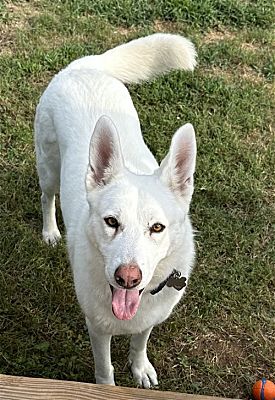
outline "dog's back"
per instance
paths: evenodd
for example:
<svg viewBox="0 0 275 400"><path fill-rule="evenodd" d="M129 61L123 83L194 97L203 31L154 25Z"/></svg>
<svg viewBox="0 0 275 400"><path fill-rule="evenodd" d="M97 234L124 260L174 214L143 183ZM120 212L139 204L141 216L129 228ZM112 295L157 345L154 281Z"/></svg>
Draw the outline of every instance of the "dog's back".
<svg viewBox="0 0 275 400"><path fill-rule="evenodd" d="M169 34L155 34L147 37L140 38L119 46L100 55L87 56L73 62L66 68L56 75L44 93L37 108L35 123L35 136L38 171L43 194L42 201L43 208L47 202L48 192L50 197L59 190L61 175L61 203L63 216L67 230L75 217L86 204L85 189L84 183L87 166L90 139L97 120L103 115L108 115L114 123L119 133L125 164L129 169L136 173L151 174L158 166L153 156L144 143L137 114L128 91L123 83L140 82L174 69L193 70L196 63L196 52L192 43L182 36ZM60 236L55 223L47 224L52 226L43 228L43 235L46 242L55 242Z"/></svg>

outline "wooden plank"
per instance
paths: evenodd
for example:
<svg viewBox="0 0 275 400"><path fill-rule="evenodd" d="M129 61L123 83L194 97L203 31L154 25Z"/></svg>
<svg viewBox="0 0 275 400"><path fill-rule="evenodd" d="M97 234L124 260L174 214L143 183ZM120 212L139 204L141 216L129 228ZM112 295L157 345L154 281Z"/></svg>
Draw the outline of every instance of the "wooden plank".
<svg viewBox="0 0 275 400"><path fill-rule="evenodd" d="M220 397L200 396L170 392L166 392L154 390L139 389L104 385L100 385L68 381L59 381L50 379L32 378L9 376L0 374L0 399L3 400L107 400L166 400L222 400Z"/></svg>

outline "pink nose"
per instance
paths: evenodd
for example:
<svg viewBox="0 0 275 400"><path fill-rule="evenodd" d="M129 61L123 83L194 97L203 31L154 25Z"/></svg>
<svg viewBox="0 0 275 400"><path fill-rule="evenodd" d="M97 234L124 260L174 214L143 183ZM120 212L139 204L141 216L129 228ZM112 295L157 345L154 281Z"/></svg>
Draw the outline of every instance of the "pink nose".
<svg viewBox="0 0 275 400"><path fill-rule="evenodd" d="M114 275L115 277L116 282L122 287L126 289L130 289L135 287L140 283L142 278L142 274L140 269L137 264L132 263L134 264L123 264L119 266L116 270Z"/></svg>

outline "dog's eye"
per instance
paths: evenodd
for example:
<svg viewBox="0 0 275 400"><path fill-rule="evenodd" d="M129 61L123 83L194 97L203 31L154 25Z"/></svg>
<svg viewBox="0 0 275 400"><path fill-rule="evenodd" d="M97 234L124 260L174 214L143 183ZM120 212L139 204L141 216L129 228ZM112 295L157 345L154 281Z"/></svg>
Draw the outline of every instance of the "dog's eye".
<svg viewBox="0 0 275 400"><path fill-rule="evenodd" d="M119 223L116 218L112 217L107 217L105 218L104 219L105 223L110 227L116 229L119 227Z"/></svg>
<svg viewBox="0 0 275 400"><path fill-rule="evenodd" d="M150 232L153 233L158 233L162 232L165 228L165 226L160 223L157 223L153 224L150 228Z"/></svg>

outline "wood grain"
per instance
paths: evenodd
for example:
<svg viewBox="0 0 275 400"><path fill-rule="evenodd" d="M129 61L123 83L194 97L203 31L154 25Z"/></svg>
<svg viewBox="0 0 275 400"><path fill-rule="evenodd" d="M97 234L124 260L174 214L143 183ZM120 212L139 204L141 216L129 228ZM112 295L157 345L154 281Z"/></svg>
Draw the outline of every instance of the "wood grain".
<svg viewBox="0 0 275 400"><path fill-rule="evenodd" d="M19 377L4 375L0 375L0 400L108 400L181 400L220 400L222 398L206 396L200 396L170 392L130 388L114 386L100 385L67 381L60 381L48 379L34 378Z"/></svg>

